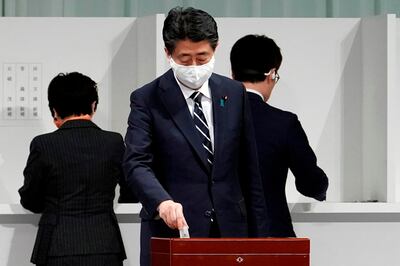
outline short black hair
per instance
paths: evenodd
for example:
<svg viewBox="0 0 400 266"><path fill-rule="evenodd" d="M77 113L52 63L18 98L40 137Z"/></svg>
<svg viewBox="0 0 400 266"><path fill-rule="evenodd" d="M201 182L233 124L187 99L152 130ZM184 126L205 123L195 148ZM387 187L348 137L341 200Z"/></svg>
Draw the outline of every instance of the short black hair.
<svg viewBox="0 0 400 266"><path fill-rule="evenodd" d="M174 51L177 41L188 39L194 42L198 42L207 40L214 51L218 43L218 31L216 22L213 17L204 11L190 7L185 8L181 7L176 7L170 10L164 22L163 31L163 39L166 48L170 54Z"/></svg>
<svg viewBox="0 0 400 266"><path fill-rule="evenodd" d="M264 35L260 35L250 34L252 35L247 35L239 39L233 46L230 53L231 68L232 74L234 79L243 82L259 82L264 81L266 77L263 73L267 73L274 68L278 71L282 61L282 56L280 49L274 41L274 40Z"/></svg>
<svg viewBox="0 0 400 266"><path fill-rule="evenodd" d="M77 72L70 73L61 73L54 77L50 83L48 89L48 98L50 111L53 117L55 116L54 109L61 119L73 115L79 115L92 114L92 103L95 102L95 111L97 107L98 99L97 84L89 77Z"/></svg>

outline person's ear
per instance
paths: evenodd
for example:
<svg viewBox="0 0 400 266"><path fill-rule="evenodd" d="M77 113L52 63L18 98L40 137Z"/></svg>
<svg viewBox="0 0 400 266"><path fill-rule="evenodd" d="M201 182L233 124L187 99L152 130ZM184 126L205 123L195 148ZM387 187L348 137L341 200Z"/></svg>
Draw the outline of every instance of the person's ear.
<svg viewBox="0 0 400 266"><path fill-rule="evenodd" d="M97 108L97 103L98 102L94 101L91 106L92 111L92 115L96 112Z"/></svg>
<svg viewBox="0 0 400 266"><path fill-rule="evenodd" d="M214 50L214 54L215 52L215 51L218 47L219 46L219 42L218 42L215 47Z"/></svg>
<svg viewBox="0 0 400 266"><path fill-rule="evenodd" d="M276 70L277 69L273 68L267 73L269 74L265 74L266 76L266 78L268 81L269 82L275 81L276 75Z"/></svg>
<svg viewBox="0 0 400 266"><path fill-rule="evenodd" d="M52 110L53 119L55 120L58 119L59 115L58 117L58 114L54 108Z"/></svg>
<svg viewBox="0 0 400 266"><path fill-rule="evenodd" d="M58 129L62 124L63 122L61 118L60 118L54 108L53 110L54 114L53 118L53 122Z"/></svg>
<svg viewBox="0 0 400 266"><path fill-rule="evenodd" d="M167 48L165 46L164 49L167 59L170 59L172 56L169 52Z"/></svg>

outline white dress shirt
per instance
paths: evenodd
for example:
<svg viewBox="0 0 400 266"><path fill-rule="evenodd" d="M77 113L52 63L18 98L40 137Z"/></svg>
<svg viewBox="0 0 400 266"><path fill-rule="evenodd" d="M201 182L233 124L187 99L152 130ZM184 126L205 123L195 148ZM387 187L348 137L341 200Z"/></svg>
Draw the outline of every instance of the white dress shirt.
<svg viewBox="0 0 400 266"><path fill-rule="evenodd" d="M256 94L261 97L264 102L265 102L264 98L262 94L256 90L248 88L246 88L246 91Z"/></svg>
<svg viewBox="0 0 400 266"><path fill-rule="evenodd" d="M200 91L202 93L201 102L202 108L207 124L209 128L210 137L213 150L214 150L214 133L213 120L212 101L210 89L208 84L208 80L204 83L200 89L196 90L195 90L188 88L179 82L175 77L180 88L186 101L187 105L192 116L193 116L194 108L194 100L189 97L196 91Z"/></svg>

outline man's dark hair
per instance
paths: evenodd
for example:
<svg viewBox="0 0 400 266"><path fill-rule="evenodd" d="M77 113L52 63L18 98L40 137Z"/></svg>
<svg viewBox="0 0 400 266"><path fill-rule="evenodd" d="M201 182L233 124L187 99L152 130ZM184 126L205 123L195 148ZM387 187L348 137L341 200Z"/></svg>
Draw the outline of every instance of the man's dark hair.
<svg viewBox="0 0 400 266"><path fill-rule="evenodd" d="M264 81L266 77L264 73L268 73L273 68L275 68L277 72L282 62L282 55L279 48L273 40L264 35L246 35L237 41L233 46L230 54L231 68L232 74L234 79L243 82L259 82Z"/></svg>
<svg viewBox="0 0 400 266"><path fill-rule="evenodd" d="M165 46L170 54L174 51L177 41L188 39L194 42L198 42L207 40L214 51L218 43L218 36L217 25L213 17L204 11L190 7L185 8L181 7L176 7L170 10L164 22L163 31L163 38Z"/></svg>
<svg viewBox="0 0 400 266"><path fill-rule="evenodd" d="M78 72L74 72L70 73L59 73L50 83L48 89L48 96L49 106L52 116L55 117L54 110L55 110L61 119L73 115L79 115L92 114L92 103L95 102L95 111L97 107L98 99L97 84L90 78Z"/></svg>

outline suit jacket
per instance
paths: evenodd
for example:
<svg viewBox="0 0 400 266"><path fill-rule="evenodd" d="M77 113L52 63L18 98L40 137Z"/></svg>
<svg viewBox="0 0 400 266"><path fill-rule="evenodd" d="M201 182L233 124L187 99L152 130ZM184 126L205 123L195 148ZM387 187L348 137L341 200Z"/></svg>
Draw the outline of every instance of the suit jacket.
<svg viewBox="0 0 400 266"><path fill-rule="evenodd" d="M123 175L121 165L124 149L123 137L118 133L103 131L92 122L87 120L71 120L64 123L59 129L54 132L35 137L31 143L30 152L24 174L24 184L19 190L22 205L33 212L42 213L31 261L37 264L44 264L48 256L62 256L108 254L113 253L120 254L122 260L126 258L123 244L117 220L113 210L114 191L118 181Z"/></svg>
<svg viewBox="0 0 400 266"><path fill-rule="evenodd" d="M169 230L162 220L153 220L157 215L157 206L163 201L171 199L182 204L184 214L189 226L190 235L194 237L205 237L209 235L211 210L214 208L222 237L256 236L261 234L265 224L265 206L259 173L257 171L256 149L251 124L251 118L245 91L241 84L213 73L209 80L209 85L212 97L214 129L214 159L212 171L208 170L205 152L183 95L171 69L165 74L131 94L131 110L128 121L128 129L125 140L126 146L124 161L124 169L128 185L144 206L140 214L142 221L142 231L144 222L151 222L150 236L177 237L177 231ZM141 232L143 236L149 232Z"/></svg>
<svg viewBox="0 0 400 266"><path fill-rule="evenodd" d="M275 108L264 102L261 97L254 93L248 92L248 97L250 102L254 124L254 128L257 145L259 165L263 183L267 207L269 223L269 235L276 237L295 237L285 193L285 188L288 170L289 168L295 177L295 182L297 190L303 195L314 198L318 200L325 200L328 184L328 180L323 170L318 167L316 157L312 149L309 145L307 137L296 115L292 113Z"/></svg>

